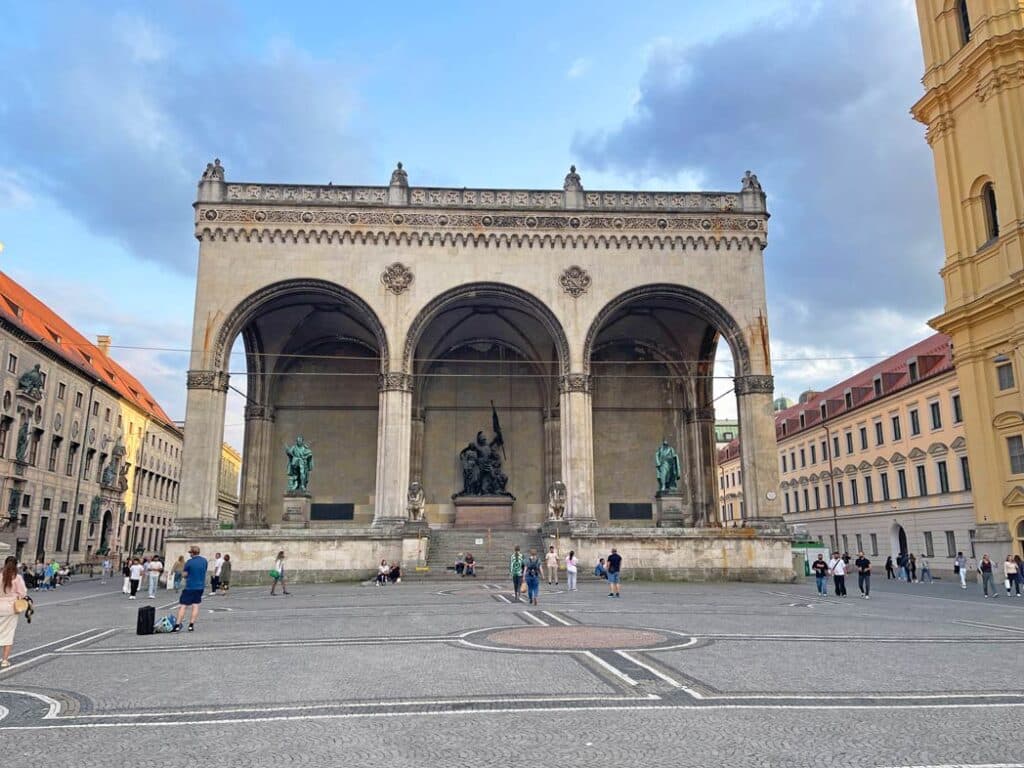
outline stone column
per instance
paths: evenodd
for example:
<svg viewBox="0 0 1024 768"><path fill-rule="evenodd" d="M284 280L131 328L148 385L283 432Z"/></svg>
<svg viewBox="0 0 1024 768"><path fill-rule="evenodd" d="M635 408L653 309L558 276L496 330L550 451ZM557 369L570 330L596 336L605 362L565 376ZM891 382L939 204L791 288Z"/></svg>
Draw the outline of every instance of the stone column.
<svg viewBox="0 0 1024 768"><path fill-rule="evenodd" d="M425 428L425 416L421 413L412 417L411 424L411 442L410 471L409 475L410 481L415 480L422 482L423 459Z"/></svg>
<svg viewBox="0 0 1024 768"><path fill-rule="evenodd" d="M717 497L715 485L717 481L716 462L714 443L714 424L715 412L713 407L701 407L686 410L684 430L686 431L688 448L693 451L691 462L692 475L691 482L692 503L697 525L708 525L715 517L714 513Z"/></svg>
<svg viewBox="0 0 1024 768"><path fill-rule="evenodd" d="M243 459L241 477L241 495L239 509L239 528L254 528L267 526L268 494L270 483L270 466L272 446L273 409L269 406L258 404L248 404L245 408L245 426Z"/></svg>
<svg viewBox="0 0 1024 768"><path fill-rule="evenodd" d="M769 375L748 375L734 378L740 426L741 464L743 475L743 487L746 515L752 526L768 529L784 527L778 493L779 485L774 416L772 408L773 392L773 377Z"/></svg>
<svg viewBox="0 0 1024 768"><path fill-rule="evenodd" d="M589 374L571 373L560 379L561 476L567 488L567 502L565 517L574 527L588 527L596 525L593 457L592 406Z"/></svg>
<svg viewBox="0 0 1024 768"><path fill-rule="evenodd" d="M404 524L406 517L406 500L409 480L411 445L412 376L401 372L388 372L379 377L379 398L378 441L373 526L378 527L392 527Z"/></svg>
<svg viewBox="0 0 1024 768"><path fill-rule="evenodd" d="M224 429L224 418L229 375L223 370L188 370L187 377L186 425L182 457L182 483L176 524L186 532L191 529L205 530L216 527L220 462Z"/></svg>
<svg viewBox="0 0 1024 768"><path fill-rule="evenodd" d="M545 458L544 469L545 497L552 484L557 480L562 480L561 473L561 422L558 413L547 412L544 416L543 423Z"/></svg>

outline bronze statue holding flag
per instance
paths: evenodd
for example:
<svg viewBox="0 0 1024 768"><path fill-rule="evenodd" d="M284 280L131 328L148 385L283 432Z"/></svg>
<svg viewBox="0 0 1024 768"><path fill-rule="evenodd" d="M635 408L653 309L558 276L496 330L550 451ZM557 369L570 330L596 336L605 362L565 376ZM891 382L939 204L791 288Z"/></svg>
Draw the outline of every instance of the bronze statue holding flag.
<svg viewBox="0 0 1024 768"><path fill-rule="evenodd" d="M497 412L492 400L492 429L494 436L489 443L483 431L478 432L475 441L464 448L459 454L459 459L463 477L463 490L453 495L453 499L464 496L502 496L514 498L506 489L508 478L502 470L502 459L504 455L504 441Z"/></svg>

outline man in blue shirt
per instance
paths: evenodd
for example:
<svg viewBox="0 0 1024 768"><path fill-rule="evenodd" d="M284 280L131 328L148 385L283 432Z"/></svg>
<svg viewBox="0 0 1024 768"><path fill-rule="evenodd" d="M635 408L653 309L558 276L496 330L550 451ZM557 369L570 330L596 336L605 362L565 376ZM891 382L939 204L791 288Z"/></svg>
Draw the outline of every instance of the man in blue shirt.
<svg viewBox="0 0 1024 768"><path fill-rule="evenodd" d="M183 571L185 578L185 583L180 596L179 605L174 631L180 631L187 606L191 606L191 615L188 627L189 632L194 631L194 626L199 614L199 610L206 581L208 562L205 558L200 556L200 548L194 545L189 550L191 557L184 565Z"/></svg>

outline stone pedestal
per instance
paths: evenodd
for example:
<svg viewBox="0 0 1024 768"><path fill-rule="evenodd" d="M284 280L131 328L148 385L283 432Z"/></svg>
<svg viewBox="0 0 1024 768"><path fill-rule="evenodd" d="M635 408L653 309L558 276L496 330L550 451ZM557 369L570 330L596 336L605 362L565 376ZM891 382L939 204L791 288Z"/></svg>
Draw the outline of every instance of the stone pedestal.
<svg viewBox="0 0 1024 768"><path fill-rule="evenodd" d="M512 513L515 500L511 497L501 496L460 496L453 500L456 510L453 528L473 529L500 528L512 529L513 525Z"/></svg>
<svg viewBox="0 0 1024 768"><path fill-rule="evenodd" d="M657 527L665 528L694 527L692 506L684 504L684 495L676 491L666 491L657 493L655 500L656 518Z"/></svg>
<svg viewBox="0 0 1024 768"><path fill-rule="evenodd" d="M283 502L283 511L281 521L281 528L305 528L309 526L312 497L307 495L289 495L285 494Z"/></svg>
<svg viewBox="0 0 1024 768"><path fill-rule="evenodd" d="M572 529L569 520L550 518L542 524L542 534L545 536L553 536L562 537L570 535Z"/></svg>

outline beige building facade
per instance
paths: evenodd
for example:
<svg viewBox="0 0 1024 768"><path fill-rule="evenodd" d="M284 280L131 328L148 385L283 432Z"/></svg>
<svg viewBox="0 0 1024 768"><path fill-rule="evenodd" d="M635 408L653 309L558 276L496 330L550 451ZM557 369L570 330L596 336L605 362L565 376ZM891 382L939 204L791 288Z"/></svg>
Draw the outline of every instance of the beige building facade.
<svg viewBox="0 0 1024 768"><path fill-rule="evenodd" d="M978 544L1000 561L1011 551L1024 555L1024 395L1021 388L1024 358L1024 154L1024 4L1019 0L916 0L924 55L924 95L913 107L913 116L927 126L926 138L933 151L946 256L941 272L945 287L945 310L930 323L952 338L966 422L965 434L974 458Z"/></svg>
<svg viewBox="0 0 1024 768"><path fill-rule="evenodd" d="M218 496L218 520L223 525L229 524L234 525L237 520L239 500L238 492L241 470L241 454L225 442L222 446L219 489Z"/></svg>
<svg viewBox="0 0 1024 768"><path fill-rule="evenodd" d="M855 553L862 550L871 557L895 556L901 552L927 556L941 571L961 551L969 558L975 557L976 524L962 400L949 338L936 334L821 393L805 393L800 402L776 414L777 457L780 471L779 493L787 523L797 531L820 541L828 550ZM720 513L723 525L742 524L743 504L741 472L735 443L719 452Z"/></svg>

